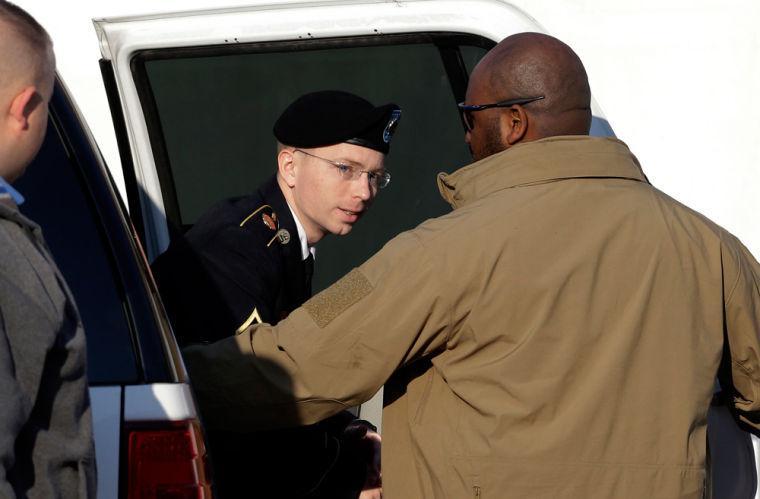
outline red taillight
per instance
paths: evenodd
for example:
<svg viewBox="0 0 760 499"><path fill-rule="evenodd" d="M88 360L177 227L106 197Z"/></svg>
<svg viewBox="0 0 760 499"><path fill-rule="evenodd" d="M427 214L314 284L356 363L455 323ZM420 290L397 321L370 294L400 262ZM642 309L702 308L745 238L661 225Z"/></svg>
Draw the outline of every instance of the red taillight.
<svg viewBox="0 0 760 499"><path fill-rule="evenodd" d="M179 422L129 429L127 433L128 499L204 499L211 498L210 484L206 470L206 453L201 434L196 424L189 422Z"/></svg>

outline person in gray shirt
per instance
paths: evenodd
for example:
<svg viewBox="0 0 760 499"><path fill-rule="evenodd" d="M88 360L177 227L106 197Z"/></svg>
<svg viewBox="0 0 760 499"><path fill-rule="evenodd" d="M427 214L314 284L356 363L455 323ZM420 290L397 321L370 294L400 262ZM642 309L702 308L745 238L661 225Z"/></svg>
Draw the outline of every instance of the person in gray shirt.
<svg viewBox="0 0 760 499"><path fill-rule="evenodd" d="M79 498L96 497L95 457L86 369L85 335L73 298L46 245L39 226L20 213L18 207L24 198L8 184L18 178L36 155L43 141L48 121L48 104L53 91L55 63L51 40L43 28L26 12L5 0L0 0L0 498Z"/></svg>

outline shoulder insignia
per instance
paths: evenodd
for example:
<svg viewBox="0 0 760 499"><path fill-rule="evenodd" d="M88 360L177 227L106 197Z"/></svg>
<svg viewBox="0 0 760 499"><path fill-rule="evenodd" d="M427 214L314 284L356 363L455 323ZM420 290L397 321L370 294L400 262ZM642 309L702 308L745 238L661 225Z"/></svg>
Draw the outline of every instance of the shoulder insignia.
<svg viewBox="0 0 760 499"><path fill-rule="evenodd" d="M276 214L271 206L266 204L259 207L247 216L240 222L239 226L242 227L253 218L260 213L264 224L272 230L276 230L278 226L278 223ZM272 227L268 224L268 220L273 225Z"/></svg>
<svg viewBox="0 0 760 499"><path fill-rule="evenodd" d="M240 325L236 331L236 334L239 334L243 332L247 329L252 325L256 324L260 324L263 322L258 311L256 306L253 311L243 324Z"/></svg>
<svg viewBox="0 0 760 499"><path fill-rule="evenodd" d="M289 231L285 229L281 229L277 232L277 236L281 244L287 244L290 242L291 238Z"/></svg>
<svg viewBox="0 0 760 499"><path fill-rule="evenodd" d="M262 216L263 223L271 230L277 230L278 226L278 222L276 213L272 212L271 214L264 212Z"/></svg>

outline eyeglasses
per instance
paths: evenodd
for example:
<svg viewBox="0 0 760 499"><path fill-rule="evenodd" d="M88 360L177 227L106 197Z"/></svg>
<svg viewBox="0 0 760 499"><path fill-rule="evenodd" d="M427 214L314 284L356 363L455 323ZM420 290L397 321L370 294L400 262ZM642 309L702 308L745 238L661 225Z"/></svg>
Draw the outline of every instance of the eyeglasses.
<svg viewBox="0 0 760 499"><path fill-rule="evenodd" d="M463 102L458 103L457 105L461 114L463 122L467 130L471 132L474 128L474 123L472 113L491 108L506 107L510 107L514 105L523 105L546 98L543 96L536 96L538 97L518 98L501 101L495 103L478 105L468 105Z"/></svg>
<svg viewBox="0 0 760 499"><path fill-rule="evenodd" d="M344 180L352 180L360 177L362 173L366 173L369 184L374 188L379 189L385 188L389 184L391 176L387 171L375 171L361 170L353 166L331 160L312 154L300 149L295 149L294 152L299 152L311 157L321 160L330 164L336 168Z"/></svg>

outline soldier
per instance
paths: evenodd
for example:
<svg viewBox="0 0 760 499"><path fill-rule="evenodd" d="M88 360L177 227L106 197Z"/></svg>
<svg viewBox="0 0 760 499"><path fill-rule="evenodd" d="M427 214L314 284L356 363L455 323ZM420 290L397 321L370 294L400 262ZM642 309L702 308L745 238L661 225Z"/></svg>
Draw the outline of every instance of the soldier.
<svg viewBox="0 0 760 499"><path fill-rule="evenodd" d="M591 119L589 82L580 59L567 45L545 34L523 33L504 39L476 65L460 108L475 163L439 179L439 189L455 210L398 236L366 262L275 326L260 325L212 345L187 347L183 352L198 398L206 405L208 423L221 420L233 428L257 413L260 426L292 409L307 424L365 400L385 383L383 485L386 498L703 498L706 494L706 416L717 374L738 418L758 429L760 417L760 265L733 235L651 186L628 147L615 138L588 137ZM209 377L209 365L224 364L225 371Z"/></svg>
<svg viewBox="0 0 760 499"><path fill-rule="evenodd" d="M283 112L272 129L277 140L277 172L252 195L222 201L205 213L185 236L175 240L153 265L159 287L180 343L209 342L231 336L259 322L276 323L310 297L315 245L327 234L346 235L371 205L379 190L389 185L390 175L383 166L401 111L394 103L376 107L356 95L338 91L321 91L301 96ZM346 412L316 427L291 429L252 435L212 427L209 436L218 487L223 497L243 497L254 492L266 497L355 497L362 483L350 478L364 476L361 445L352 452L363 432ZM380 437L371 432L366 438L377 441Z"/></svg>

